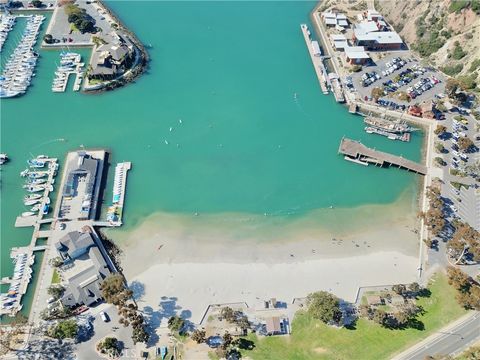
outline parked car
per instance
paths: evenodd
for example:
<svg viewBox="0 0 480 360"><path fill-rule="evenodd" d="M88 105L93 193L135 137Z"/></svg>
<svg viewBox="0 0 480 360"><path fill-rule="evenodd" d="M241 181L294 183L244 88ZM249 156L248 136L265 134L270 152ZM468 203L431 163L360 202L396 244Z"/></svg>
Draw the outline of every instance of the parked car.
<svg viewBox="0 0 480 360"><path fill-rule="evenodd" d="M109 322L110 320L108 314L105 312L103 311L99 313L99 314L101 318L104 322Z"/></svg>

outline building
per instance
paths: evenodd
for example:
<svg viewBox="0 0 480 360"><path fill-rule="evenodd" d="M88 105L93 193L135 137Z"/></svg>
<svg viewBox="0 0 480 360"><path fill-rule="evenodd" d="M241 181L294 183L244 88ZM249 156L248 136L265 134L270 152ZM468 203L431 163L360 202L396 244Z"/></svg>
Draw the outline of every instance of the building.
<svg viewBox="0 0 480 360"><path fill-rule="evenodd" d="M381 14L374 10L368 10L366 14L366 17L368 21L375 21L382 20L383 18L383 16Z"/></svg>
<svg viewBox="0 0 480 360"><path fill-rule="evenodd" d="M109 80L117 77L123 74L132 64L134 57L134 45L130 42L126 40L118 34L114 33L115 40L111 43L99 45L92 53L92 56L90 64L91 68L88 74L89 79L94 79Z"/></svg>
<svg viewBox="0 0 480 360"><path fill-rule="evenodd" d="M79 206L77 214L74 214L75 218L81 220L89 219L95 197L95 189L96 185L99 160L92 157L84 151L78 151L76 158L75 158L67 164L67 176L62 195L62 199L72 199L78 196L82 196L81 205ZM82 191L79 191L80 186Z"/></svg>
<svg viewBox="0 0 480 360"><path fill-rule="evenodd" d="M12 0L0 0L0 10L5 11L9 8L11 1Z"/></svg>
<svg viewBox="0 0 480 360"><path fill-rule="evenodd" d="M102 299L100 286L103 281L111 272L100 250L96 244L91 232L82 232L74 231L67 234L56 243L55 246L59 255L64 261L62 276L66 283L66 289L61 301L64 306L73 307L81 305L85 305L89 306L97 302Z"/></svg>
<svg viewBox="0 0 480 360"><path fill-rule="evenodd" d="M342 28L348 27L348 21L346 15L342 13L335 13L330 11L326 11L321 14L321 17L327 27L336 27L338 26Z"/></svg>
<svg viewBox="0 0 480 360"><path fill-rule="evenodd" d="M357 46L363 46L368 50L397 50L401 49L403 45L403 41L397 33L393 31L384 31L389 28L383 20L381 21L372 21L362 22L356 25L353 32L352 41Z"/></svg>
<svg viewBox="0 0 480 360"><path fill-rule="evenodd" d="M267 317L265 320L265 325L266 335L281 335L286 333L285 328L283 324L283 319L279 319L281 318L277 316L270 316L272 317Z"/></svg>
<svg viewBox="0 0 480 360"><path fill-rule="evenodd" d="M345 48L349 46L346 38L345 35L339 34L332 34L331 37L332 44L336 51L344 51Z"/></svg>
<svg viewBox="0 0 480 360"><path fill-rule="evenodd" d="M362 65L367 63L370 59L369 55L365 52L365 50L363 46L349 46L344 49L344 50L347 62L352 65Z"/></svg>

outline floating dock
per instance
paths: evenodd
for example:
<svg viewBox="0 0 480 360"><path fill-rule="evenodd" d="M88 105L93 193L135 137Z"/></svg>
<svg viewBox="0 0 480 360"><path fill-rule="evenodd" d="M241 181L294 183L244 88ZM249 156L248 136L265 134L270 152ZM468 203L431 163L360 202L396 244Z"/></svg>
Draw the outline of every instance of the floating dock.
<svg viewBox="0 0 480 360"><path fill-rule="evenodd" d="M122 218L124 202L126 190L127 174L131 167L131 162L121 162L123 163L118 163L115 169L115 173L113 191L112 206L109 207L107 214L107 221L110 225L109 226L122 226Z"/></svg>
<svg viewBox="0 0 480 360"><path fill-rule="evenodd" d="M317 42L312 41L310 37L310 32L306 24L301 24L301 28L312 62L314 66L315 71L322 90L323 94L327 95L329 93L327 83L328 85L328 79L326 70L323 61L323 57L321 54L320 49Z"/></svg>
<svg viewBox="0 0 480 360"><path fill-rule="evenodd" d="M49 174L40 200L40 209L36 215L25 217L20 216L16 218L15 227L24 227L33 226L33 234L29 246L11 248L10 256L16 264L14 274L9 278L3 278L1 283L10 284L10 288L6 294L2 294L2 306L0 310L0 315L5 315L14 316L22 307L21 303L22 297L26 292L32 276L32 267L35 257L34 252L46 250L46 246L36 244L38 238L44 237L49 231L40 231L40 224L51 222L51 219L42 219L45 215L42 210L45 205L49 205L49 194L53 189L54 177L57 175L58 165L56 158L41 158L49 170L44 170L34 169L27 171L27 175L32 172L44 174ZM4 308L5 300L8 305ZM17 271L21 268L21 272Z"/></svg>
<svg viewBox="0 0 480 360"><path fill-rule="evenodd" d="M357 141L346 138L342 138L338 152L352 159L367 163L370 163L384 167L394 166L414 172L423 175L427 175L427 167L415 162L402 157L379 151L369 148Z"/></svg>
<svg viewBox="0 0 480 360"><path fill-rule="evenodd" d="M328 76L329 78L331 89L334 95L336 102L343 103L345 102L345 99L342 87L338 75L335 73L330 73Z"/></svg>

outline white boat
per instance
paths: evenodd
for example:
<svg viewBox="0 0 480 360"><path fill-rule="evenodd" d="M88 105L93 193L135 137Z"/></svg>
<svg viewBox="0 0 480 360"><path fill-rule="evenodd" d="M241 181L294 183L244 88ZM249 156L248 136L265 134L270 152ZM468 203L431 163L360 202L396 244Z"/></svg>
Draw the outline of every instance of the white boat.
<svg viewBox="0 0 480 360"><path fill-rule="evenodd" d="M41 204L37 204L33 206L30 210L30 211L34 212L38 212L40 210Z"/></svg>
<svg viewBox="0 0 480 360"><path fill-rule="evenodd" d="M31 199L33 200L28 200L24 201L24 205L28 206L36 204L40 202L40 199Z"/></svg>
<svg viewBox="0 0 480 360"><path fill-rule="evenodd" d="M32 194L24 196L24 201L38 199L42 197L42 195L38 194Z"/></svg>
<svg viewBox="0 0 480 360"><path fill-rule="evenodd" d="M1 165L8 161L8 157L7 154L3 153L0 153L0 165Z"/></svg>
<svg viewBox="0 0 480 360"><path fill-rule="evenodd" d="M43 185L34 185L36 186L31 186L26 189L29 192L38 192L43 191L45 190L45 186Z"/></svg>
<svg viewBox="0 0 480 360"><path fill-rule="evenodd" d="M50 199L48 196L45 201L45 204L50 204Z"/></svg>
<svg viewBox="0 0 480 360"><path fill-rule="evenodd" d="M29 217L35 215L35 213L30 211L26 211L28 212L24 212L20 215L23 217Z"/></svg>

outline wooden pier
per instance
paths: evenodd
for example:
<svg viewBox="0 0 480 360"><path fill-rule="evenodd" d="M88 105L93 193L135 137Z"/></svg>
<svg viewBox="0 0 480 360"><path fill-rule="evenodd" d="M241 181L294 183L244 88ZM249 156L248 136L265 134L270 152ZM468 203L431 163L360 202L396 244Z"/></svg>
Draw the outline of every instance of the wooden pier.
<svg viewBox="0 0 480 360"><path fill-rule="evenodd" d="M301 24L301 28L308 50L319 82L322 90L323 94L327 95L329 93L327 85L328 81L328 78L326 74L326 70L324 65L322 56L316 56L313 49L308 28L306 24Z"/></svg>
<svg viewBox="0 0 480 360"><path fill-rule="evenodd" d="M357 141L346 138L342 138L338 152L352 159L367 163L371 163L385 167L394 166L414 172L423 175L427 175L427 167L415 162L402 157L379 151L369 148Z"/></svg>

